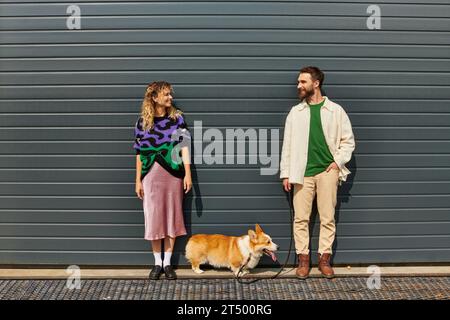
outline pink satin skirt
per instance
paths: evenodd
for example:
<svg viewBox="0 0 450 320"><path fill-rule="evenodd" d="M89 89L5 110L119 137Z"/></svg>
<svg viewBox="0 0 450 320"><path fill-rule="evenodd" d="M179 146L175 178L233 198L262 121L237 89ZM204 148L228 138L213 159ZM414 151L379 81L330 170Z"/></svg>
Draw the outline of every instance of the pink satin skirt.
<svg viewBox="0 0 450 320"><path fill-rule="evenodd" d="M155 161L150 170L144 178L143 183L144 196L143 199L143 206L145 221L145 234L144 238L147 240L154 240L163 239L169 236L173 238L187 234L184 223L183 210L183 179L175 177L165 170L160 164Z"/></svg>

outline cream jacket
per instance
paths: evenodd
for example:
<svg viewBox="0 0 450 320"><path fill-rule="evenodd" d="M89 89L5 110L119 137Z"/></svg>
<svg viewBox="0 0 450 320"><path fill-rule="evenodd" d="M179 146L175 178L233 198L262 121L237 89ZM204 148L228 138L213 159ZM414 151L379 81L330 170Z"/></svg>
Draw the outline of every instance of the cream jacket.
<svg viewBox="0 0 450 320"><path fill-rule="evenodd" d="M280 166L280 179L289 178L289 182L293 184L303 184L305 170L306 170L308 150L310 119L310 109L306 101L303 101L292 108L286 119ZM351 172L346 168L345 164L350 160L355 147L355 143L351 123L344 109L339 105L324 97L326 100L320 111L322 126L326 142L332 155L340 170L339 177L340 185L344 181Z"/></svg>

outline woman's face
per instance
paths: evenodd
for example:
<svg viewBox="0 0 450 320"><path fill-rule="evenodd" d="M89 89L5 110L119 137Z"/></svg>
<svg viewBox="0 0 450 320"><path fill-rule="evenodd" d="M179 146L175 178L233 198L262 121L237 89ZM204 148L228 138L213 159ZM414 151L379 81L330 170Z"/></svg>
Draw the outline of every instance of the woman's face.
<svg viewBox="0 0 450 320"><path fill-rule="evenodd" d="M172 102L173 98L171 94L171 90L167 88L165 88L158 92L157 96L152 98L156 103L158 106L162 106L163 107L168 108L172 106Z"/></svg>

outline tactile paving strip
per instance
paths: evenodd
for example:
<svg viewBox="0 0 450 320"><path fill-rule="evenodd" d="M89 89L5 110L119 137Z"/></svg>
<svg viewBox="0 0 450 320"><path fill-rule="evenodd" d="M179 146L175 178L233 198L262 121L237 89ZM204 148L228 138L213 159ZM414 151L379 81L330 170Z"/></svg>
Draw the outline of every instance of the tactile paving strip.
<svg viewBox="0 0 450 320"><path fill-rule="evenodd" d="M450 277L391 277L381 278L381 287L377 289L368 289L367 278L361 277L345 277L330 280L319 278L310 278L306 280L300 280L291 278L271 279L262 279L252 284L242 284L233 279L180 279L173 281L163 279L155 281L138 279L134 280L107 279L97 280L81 280L80 289L68 289L66 280L0 280L0 299L5 300L131 300L237 300L336 300L354 300L379 299L384 300L415 299L450 299Z"/></svg>

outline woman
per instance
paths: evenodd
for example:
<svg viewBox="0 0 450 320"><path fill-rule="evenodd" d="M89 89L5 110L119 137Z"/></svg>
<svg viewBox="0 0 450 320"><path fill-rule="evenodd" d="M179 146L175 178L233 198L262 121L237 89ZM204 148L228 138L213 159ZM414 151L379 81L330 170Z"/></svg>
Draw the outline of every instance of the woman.
<svg viewBox="0 0 450 320"><path fill-rule="evenodd" d="M183 199L183 192L188 193L192 186L189 150L187 146L181 147L184 137L189 137L181 111L177 110L172 104L172 86L166 82L161 81L152 83L147 87L141 109L141 113L135 127L135 143L133 147L136 151L136 193L139 199L143 200L143 205L145 220L145 239L151 241L155 264L148 277L154 280L158 279L163 270L167 279L176 279L176 275L170 263L176 237L187 234L184 224L182 205ZM161 241L164 241L164 261L161 255Z"/></svg>

